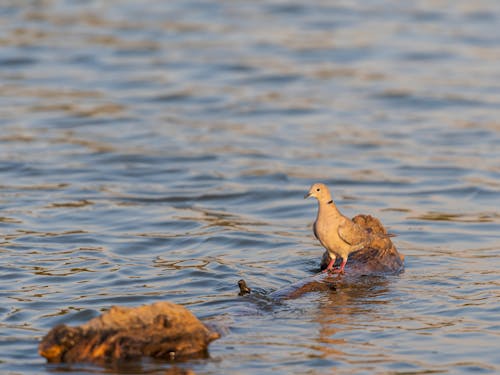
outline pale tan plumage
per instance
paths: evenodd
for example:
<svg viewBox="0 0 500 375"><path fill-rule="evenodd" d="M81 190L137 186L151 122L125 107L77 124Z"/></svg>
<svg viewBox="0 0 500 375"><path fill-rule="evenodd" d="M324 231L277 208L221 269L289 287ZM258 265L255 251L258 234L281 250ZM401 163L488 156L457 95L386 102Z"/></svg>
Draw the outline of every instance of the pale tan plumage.
<svg viewBox="0 0 500 375"><path fill-rule="evenodd" d="M313 230L316 237L329 253L331 260L326 271L332 270L334 264L337 256L342 259L342 263L339 272L344 272L344 268L350 253L357 251L368 245L370 240L370 234L358 225L348 218L340 213L332 199L331 195L326 185L319 183L314 183L305 198L312 196L318 200L318 211L316 220L313 227Z"/></svg>

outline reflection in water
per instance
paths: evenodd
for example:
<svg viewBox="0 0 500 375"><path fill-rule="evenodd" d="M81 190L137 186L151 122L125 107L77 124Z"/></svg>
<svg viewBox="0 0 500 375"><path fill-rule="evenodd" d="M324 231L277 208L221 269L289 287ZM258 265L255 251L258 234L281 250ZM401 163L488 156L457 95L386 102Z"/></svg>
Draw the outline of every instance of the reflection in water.
<svg viewBox="0 0 500 375"><path fill-rule="evenodd" d="M318 344L316 349L321 352L323 357L336 360L343 359L347 361L353 361L350 357L359 355L352 352L353 346L358 347L370 345L369 340L357 340L355 344L346 338L351 331L363 330L364 322L376 320L380 310L380 305L386 305L390 303L383 299L390 291L389 280L379 277L365 277L358 283L347 283L339 282L336 286L336 290L324 295L319 299L317 310L314 316L314 323L319 324L318 335L315 339Z"/></svg>
<svg viewBox="0 0 500 375"><path fill-rule="evenodd" d="M478 222L492 222L496 221L500 218L499 214L495 212L487 213L462 213L458 214L454 213L438 212L430 212L419 216L415 219L435 221L446 221L467 222L471 223Z"/></svg>

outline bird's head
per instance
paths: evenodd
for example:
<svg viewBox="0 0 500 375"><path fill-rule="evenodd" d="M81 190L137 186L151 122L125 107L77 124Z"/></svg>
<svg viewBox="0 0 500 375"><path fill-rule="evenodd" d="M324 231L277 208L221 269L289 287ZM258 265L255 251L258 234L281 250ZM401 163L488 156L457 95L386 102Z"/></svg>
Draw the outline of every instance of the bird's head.
<svg viewBox="0 0 500 375"><path fill-rule="evenodd" d="M330 193L326 185L322 183L316 183L311 186L311 187L308 192L304 197L304 198L313 197L317 199L319 201L329 202L332 198Z"/></svg>

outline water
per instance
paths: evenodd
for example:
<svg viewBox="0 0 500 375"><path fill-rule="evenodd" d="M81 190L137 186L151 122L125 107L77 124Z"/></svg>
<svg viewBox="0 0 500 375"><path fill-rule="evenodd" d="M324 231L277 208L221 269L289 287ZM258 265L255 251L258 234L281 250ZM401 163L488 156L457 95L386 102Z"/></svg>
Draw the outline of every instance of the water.
<svg viewBox="0 0 500 375"><path fill-rule="evenodd" d="M1 308L0 372L7 374L40 374L71 370L75 373L161 373L171 365L148 360L125 369L106 369L89 365L49 366L37 354L37 341L56 323L81 324L115 304L134 306L166 299L187 306L197 315L226 333L210 346L210 359L181 364L199 374L320 374L333 371L340 374L500 373L499 345L500 193L500 3L494 0L441 2L349 1L89 1L3 1L0 7L0 194ZM267 294L313 274L323 251L310 232L317 206L301 197L316 180L328 183L340 208L348 215L371 212L396 234L395 244L406 257L404 273L278 303L236 297L239 278Z"/></svg>

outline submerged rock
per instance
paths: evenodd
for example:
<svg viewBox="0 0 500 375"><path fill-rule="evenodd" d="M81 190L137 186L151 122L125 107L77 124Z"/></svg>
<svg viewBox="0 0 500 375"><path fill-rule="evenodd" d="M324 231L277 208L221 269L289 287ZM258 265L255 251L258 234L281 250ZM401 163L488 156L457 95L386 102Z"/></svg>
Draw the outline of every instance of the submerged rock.
<svg viewBox="0 0 500 375"><path fill-rule="evenodd" d="M99 363L123 360L137 360L144 356L170 360L208 357L207 347L210 342L219 338L219 334L210 330L202 323L186 308L169 302L158 302L153 304L133 308L114 306L109 311L81 326L73 327L62 325L56 326L44 337L39 345L39 353L51 363L68 362L88 362Z"/></svg>
<svg viewBox="0 0 500 375"><path fill-rule="evenodd" d="M238 281L239 291L240 289L240 291L238 295L241 296L252 293L251 292L251 290L247 285L245 281L245 280L242 279Z"/></svg>

